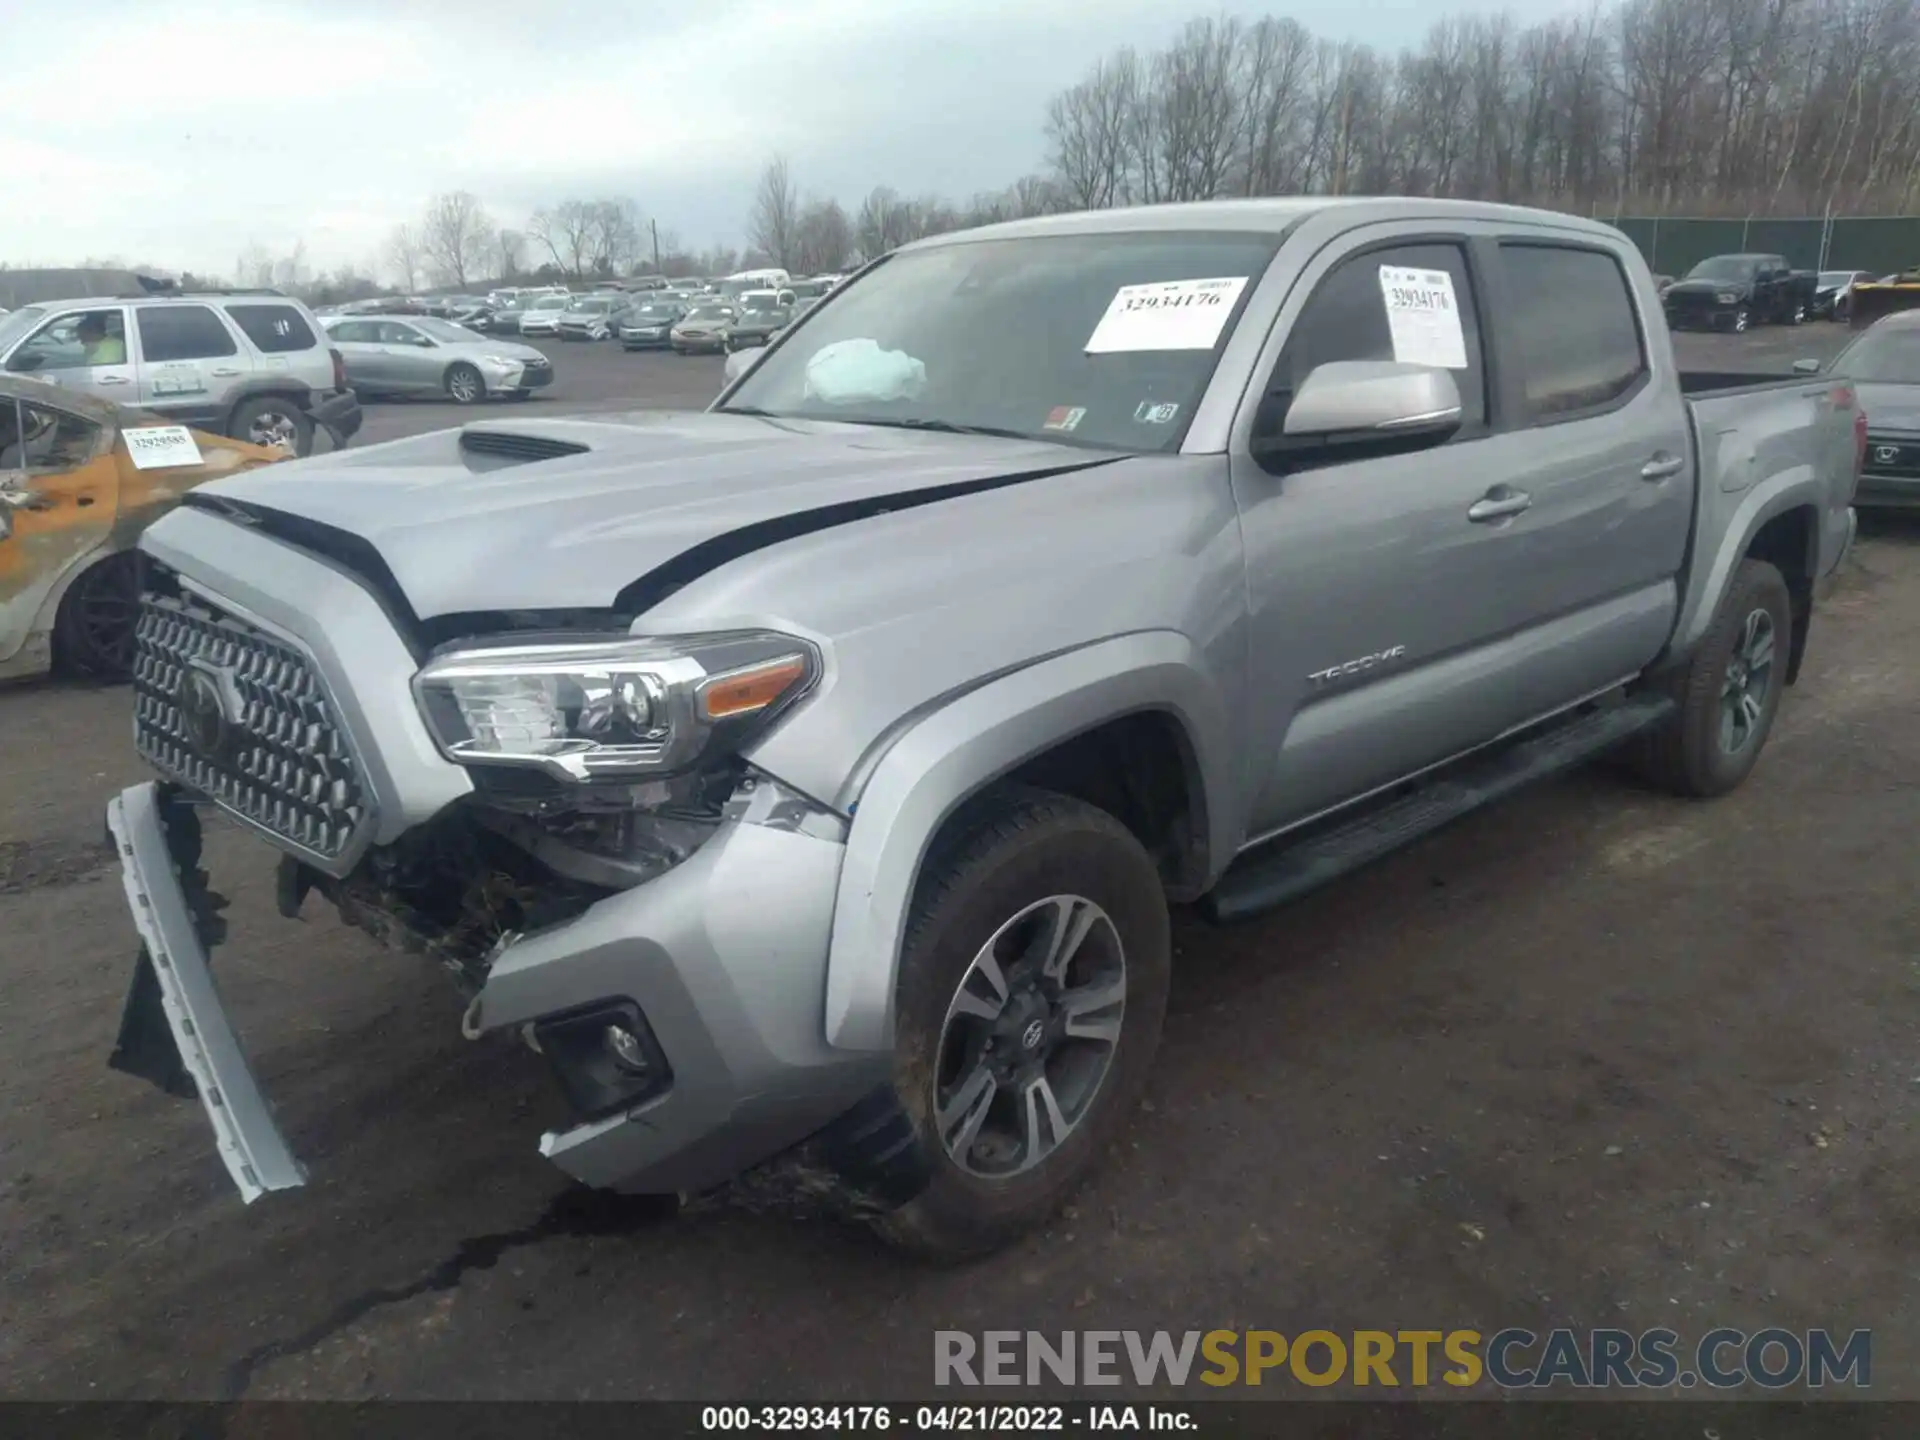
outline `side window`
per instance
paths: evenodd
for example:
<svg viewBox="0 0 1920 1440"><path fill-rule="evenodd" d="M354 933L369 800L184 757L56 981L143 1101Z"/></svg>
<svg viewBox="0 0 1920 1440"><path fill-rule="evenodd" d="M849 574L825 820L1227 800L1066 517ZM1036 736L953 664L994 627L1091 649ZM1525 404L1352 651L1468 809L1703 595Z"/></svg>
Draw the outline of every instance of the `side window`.
<svg viewBox="0 0 1920 1440"><path fill-rule="evenodd" d="M312 330L297 309L286 304L252 303L227 305L227 313L257 349L270 354L295 352L312 348L316 343Z"/></svg>
<svg viewBox="0 0 1920 1440"><path fill-rule="evenodd" d="M1339 361L1425 361L1421 353L1397 354L1382 276L1382 268L1445 272L1450 279L1462 335L1466 367L1451 367L1462 401L1463 429L1469 433L1485 424L1487 413L1484 361L1470 276L1462 247L1446 243L1419 243L1369 250L1348 258L1323 277L1295 321L1273 375L1271 391L1293 393L1316 366Z"/></svg>
<svg viewBox="0 0 1920 1440"><path fill-rule="evenodd" d="M18 406L19 428L23 441L25 468L29 475L61 474L77 469L87 463L95 454L104 433L99 425L64 411L22 400ZM15 457L13 467L19 469L20 461ZM13 453L17 457L21 452L17 448Z"/></svg>
<svg viewBox="0 0 1920 1440"><path fill-rule="evenodd" d="M52 319L13 352L6 365L10 371L32 374L126 364L127 356L124 311L116 308L68 313Z"/></svg>
<svg viewBox="0 0 1920 1440"><path fill-rule="evenodd" d="M364 321L343 321L335 324L327 329L327 336L336 343L366 343L368 327Z"/></svg>
<svg viewBox="0 0 1920 1440"><path fill-rule="evenodd" d="M1502 243L1501 248L1510 324L1502 333L1511 335L1528 410L1535 423L1573 417L1618 403L1631 394L1650 373L1628 281L1616 258L1603 251L1542 244Z"/></svg>
<svg viewBox="0 0 1920 1440"><path fill-rule="evenodd" d="M147 362L181 361L232 356L237 353L237 347L228 329L212 309L199 305L176 305L143 308L136 312L143 360Z"/></svg>
<svg viewBox="0 0 1920 1440"><path fill-rule="evenodd" d="M396 322L382 322L379 327L378 341L383 344L401 346L416 345L420 338L420 333L410 326Z"/></svg>

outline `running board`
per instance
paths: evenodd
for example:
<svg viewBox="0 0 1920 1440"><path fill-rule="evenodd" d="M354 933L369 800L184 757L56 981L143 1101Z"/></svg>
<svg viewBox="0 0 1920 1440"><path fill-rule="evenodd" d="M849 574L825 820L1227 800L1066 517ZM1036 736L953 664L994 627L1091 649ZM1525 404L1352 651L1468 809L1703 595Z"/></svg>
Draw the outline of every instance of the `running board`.
<svg viewBox="0 0 1920 1440"><path fill-rule="evenodd" d="M1585 714L1523 739L1463 760L1411 791L1327 829L1289 844L1283 838L1238 860L1198 905L1205 918L1227 923L1249 918L1289 902L1535 782L1573 768L1666 718L1676 707L1670 696L1642 695Z"/></svg>

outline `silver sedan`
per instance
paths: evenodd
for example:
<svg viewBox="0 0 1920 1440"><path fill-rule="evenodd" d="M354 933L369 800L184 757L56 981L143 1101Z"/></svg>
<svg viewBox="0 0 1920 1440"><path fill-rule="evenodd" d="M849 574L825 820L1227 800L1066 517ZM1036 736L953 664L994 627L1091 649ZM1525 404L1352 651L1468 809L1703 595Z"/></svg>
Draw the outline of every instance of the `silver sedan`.
<svg viewBox="0 0 1920 1440"><path fill-rule="evenodd" d="M462 405L497 396L523 397L550 384L554 374L550 360L535 347L479 334L447 321L428 317L339 317L322 320L328 335L344 359L348 382L361 397L443 395Z"/></svg>

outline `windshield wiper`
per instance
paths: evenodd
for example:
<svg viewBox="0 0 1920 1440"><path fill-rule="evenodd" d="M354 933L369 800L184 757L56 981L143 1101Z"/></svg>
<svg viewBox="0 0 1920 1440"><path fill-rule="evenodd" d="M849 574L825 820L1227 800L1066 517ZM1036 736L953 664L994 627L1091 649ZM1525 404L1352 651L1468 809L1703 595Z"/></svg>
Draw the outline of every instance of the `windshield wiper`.
<svg viewBox="0 0 1920 1440"><path fill-rule="evenodd" d="M877 418L855 417L842 421L848 423L961 435L973 435L1022 440L1033 440L1038 438L1026 432L1008 428L964 424L929 418Z"/></svg>

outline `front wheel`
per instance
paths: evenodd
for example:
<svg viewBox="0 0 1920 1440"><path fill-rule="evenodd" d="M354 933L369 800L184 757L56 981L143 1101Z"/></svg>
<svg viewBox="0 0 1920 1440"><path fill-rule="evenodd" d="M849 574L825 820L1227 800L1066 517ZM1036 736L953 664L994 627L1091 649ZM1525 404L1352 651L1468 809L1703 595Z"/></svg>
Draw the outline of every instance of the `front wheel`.
<svg viewBox="0 0 1920 1440"><path fill-rule="evenodd" d="M75 578L63 597L55 619L54 640L62 668L97 679L114 681L125 680L132 670L140 596L139 557L131 551L106 557Z"/></svg>
<svg viewBox="0 0 1920 1440"><path fill-rule="evenodd" d="M1160 1034L1171 967L1169 917L1158 871L1140 842L1112 816L1080 801L1038 790L997 794L976 805L949 843L936 849L920 882L900 962L893 1089L914 1130L930 1180L915 1199L873 1222L887 1241L933 1260L954 1261L990 1252L1048 1219L1092 1169L1141 1097Z"/></svg>
<svg viewBox="0 0 1920 1440"><path fill-rule="evenodd" d="M1751 327L1751 317L1749 311L1743 307L1735 311L1732 322L1733 333L1746 333Z"/></svg>
<svg viewBox="0 0 1920 1440"><path fill-rule="evenodd" d="M1742 561L1716 614L1685 666L1671 679L1671 691L1680 708L1662 726L1642 738L1631 759L1647 779L1678 794L1709 799L1732 791L1750 774L1769 735L1782 698L1793 623L1790 595L1780 571L1768 562L1750 559Z"/></svg>
<svg viewBox="0 0 1920 1440"><path fill-rule="evenodd" d="M1807 318L1807 310L1805 304L1798 304L1792 310L1789 317L1789 324L1793 326L1801 326Z"/></svg>
<svg viewBox="0 0 1920 1440"><path fill-rule="evenodd" d="M445 378L445 387L449 396L457 405L473 405L485 396L485 382L478 369L462 361L450 367Z"/></svg>

